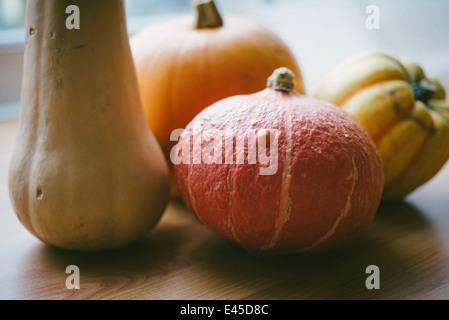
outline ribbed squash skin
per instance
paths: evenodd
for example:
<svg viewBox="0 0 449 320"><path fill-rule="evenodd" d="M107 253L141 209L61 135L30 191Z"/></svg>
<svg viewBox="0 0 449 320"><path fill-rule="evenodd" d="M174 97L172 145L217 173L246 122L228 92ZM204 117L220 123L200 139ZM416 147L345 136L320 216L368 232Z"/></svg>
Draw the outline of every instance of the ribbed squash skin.
<svg viewBox="0 0 449 320"><path fill-rule="evenodd" d="M334 103L349 113L365 127L374 140L383 161L385 184L383 201L396 201L402 199L434 177L446 162L449 157L449 105L445 100L445 92L438 80L427 78L419 65L409 59L396 59L384 53L371 51L359 54L344 61L329 72L315 94L317 98ZM423 98L415 96L421 88L421 83L430 83L436 91Z"/></svg>
<svg viewBox="0 0 449 320"><path fill-rule="evenodd" d="M174 169L181 194L187 206L203 223L219 234L237 243L254 254L269 255L302 252L322 252L342 247L358 237L371 223L378 207L383 188L383 176L381 160L372 141L365 129L348 114L336 106L292 91L287 93L268 88L258 93L229 97L210 106L197 115L182 134L176 149ZM251 138L266 130L270 131L270 150L261 150L274 156L269 166L260 160L251 163ZM211 146L210 137L222 142L221 163L206 161L204 157L216 151ZM238 138L245 142L245 147L238 148ZM274 169L262 174L261 168L270 168ZM259 154L261 146L258 141L256 154ZM194 161L199 153L202 161Z"/></svg>

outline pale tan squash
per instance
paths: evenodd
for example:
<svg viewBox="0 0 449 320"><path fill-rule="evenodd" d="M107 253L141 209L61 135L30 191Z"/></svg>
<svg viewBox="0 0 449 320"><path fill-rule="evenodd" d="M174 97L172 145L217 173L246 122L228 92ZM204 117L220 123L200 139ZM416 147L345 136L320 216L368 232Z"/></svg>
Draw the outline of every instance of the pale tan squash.
<svg viewBox="0 0 449 320"><path fill-rule="evenodd" d="M102 250L118 248L127 245L145 235L158 222L166 207L169 196L169 177L167 163L158 144L144 119L139 96L135 72L130 50L123 2L119 0L80 0L75 2L80 11L80 29L66 29L66 1L57 0L29 0L27 6L24 69L19 133L10 166L9 179L10 198L19 219L29 231L44 242L64 248L76 250Z"/></svg>

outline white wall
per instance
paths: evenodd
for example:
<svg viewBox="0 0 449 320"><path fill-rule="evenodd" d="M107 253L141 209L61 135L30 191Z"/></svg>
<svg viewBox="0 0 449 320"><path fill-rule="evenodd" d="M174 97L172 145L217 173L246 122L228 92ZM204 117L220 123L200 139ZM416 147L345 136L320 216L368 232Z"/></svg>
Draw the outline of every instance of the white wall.
<svg viewBox="0 0 449 320"><path fill-rule="evenodd" d="M297 57L302 70L308 92L312 94L320 81L328 71L340 61L358 52L369 49L379 49L396 56L408 56L420 63L428 75L438 78L449 91L449 0L374 0L370 1L360 0L216 0L225 20L227 15L236 14L248 16L261 21L271 28L285 40ZM10 104L19 101L23 54L19 51L24 47L20 45L21 31L17 29L9 33L9 38L17 41L10 46L2 45L2 35L0 31L0 104ZM366 28L365 21L368 16L365 12L367 5L376 5L380 11L380 30L370 30ZM158 18L140 18L128 21L132 31ZM0 105L0 119L2 116L2 109ZM3 33L3 42L5 42L5 33ZM159 20L166 17L159 15Z"/></svg>

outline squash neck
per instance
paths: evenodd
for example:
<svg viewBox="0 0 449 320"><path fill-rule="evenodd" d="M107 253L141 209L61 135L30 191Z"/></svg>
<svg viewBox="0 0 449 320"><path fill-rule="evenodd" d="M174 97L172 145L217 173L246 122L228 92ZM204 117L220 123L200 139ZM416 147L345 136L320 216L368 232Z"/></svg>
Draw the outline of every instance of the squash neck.
<svg viewBox="0 0 449 320"><path fill-rule="evenodd" d="M128 100L129 104L139 104L136 97L137 83L126 27L126 18L123 0L76 0L80 15L79 29L67 29L65 20L71 15L66 13L67 2L59 0L34 0L27 3L27 31L24 59L24 73L22 89L22 101L24 113L42 116L51 110L52 115L58 114L63 115L70 114L72 118L92 117L92 113L105 113L110 111L111 115L121 112L125 113L121 100Z"/></svg>

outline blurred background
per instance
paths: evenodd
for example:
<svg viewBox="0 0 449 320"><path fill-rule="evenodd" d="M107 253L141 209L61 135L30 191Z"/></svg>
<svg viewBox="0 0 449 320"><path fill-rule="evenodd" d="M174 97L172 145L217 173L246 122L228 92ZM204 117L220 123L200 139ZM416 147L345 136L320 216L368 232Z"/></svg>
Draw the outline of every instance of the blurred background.
<svg viewBox="0 0 449 320"><path fill-rule="evenodd" d="M440 79L445 88L449 88L449 0L374 0L370 1L358 0L215 0L225 20L227 15L244 15L260 21L277 33L290 47L297 58L303 73L307 91L312 94L325 74L340 61L358 52L369 49L379 49L397 57L406 56L413 58L423 67L427 74ZM0 121L17 117L19 112L23 54L25 0L0 0ZM178 15L192 13L190 0L126 0L129 33L132 34L149 24ZM378 7L379 17L377 28L368 28L366 24L373 12L366 9L371 5Z"/></svg>

